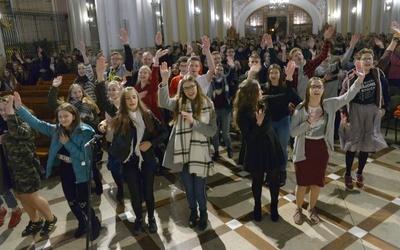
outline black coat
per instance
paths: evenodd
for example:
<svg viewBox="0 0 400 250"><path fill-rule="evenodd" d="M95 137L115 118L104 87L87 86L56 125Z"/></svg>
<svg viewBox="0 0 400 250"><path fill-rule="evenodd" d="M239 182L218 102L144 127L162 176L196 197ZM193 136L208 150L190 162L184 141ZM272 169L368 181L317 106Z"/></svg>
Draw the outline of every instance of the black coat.
<svg viewBox="0 0 400 250"><path fill-rule="evenodd" d="M271 114L267 109L266 112L265 117L260 127L257 125L255 116L250 112L239 110L237 116L237 120L242 136L242 146L239 157L239 164L244 165L244 170L251 173L261 173L268 172L273 169L277 169L284 162L284 158L281 146L271 126Z"/></svg>

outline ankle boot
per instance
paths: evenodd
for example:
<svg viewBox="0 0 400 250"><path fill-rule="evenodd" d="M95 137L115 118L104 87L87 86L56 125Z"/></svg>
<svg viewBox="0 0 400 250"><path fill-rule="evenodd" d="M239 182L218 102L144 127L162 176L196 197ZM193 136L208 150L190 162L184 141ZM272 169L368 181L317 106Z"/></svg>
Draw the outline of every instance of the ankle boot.
<svg viewBox="0 0 400 250"><path fill-rule="evenodd" d="M260 222L262 219L262 213L261 204L259 205L255 205L254 208L253 214L253 218L255 221Z"/></svg>
<svg viewBox="0 0 400 250"><path fill-rule="evenodd" d="M204 231L207 228L208 224L208 216L207 211L200 211L199 228L200 231Z"/></svg>
<svg viewBox="0 0 400 250"><path fill-rule="evenodd" d="M75 232L74 236L75 238L79 238L86 233L86 218L84 214L79 206L76 202L70 202L69 205L71 210L77 219L79 224L78 223L78 228Z"/></svg>
<svg viewBox="0 0 400 250"><path fill-rule="evenodd" d="M191 212L189 220L189 226L190 228L194 228L197 224L198 215L197 213L197 209L192 209Z"/></svg>
<svg viewBox="0 0 400 250"><path fill-rule="evenodd" d="M270 206L271 212L271 219L273 222L277 222L279 220L278 207L277 205L279 204L276 202L271 202Z"/></svg>
<svg viewBox="0 0 400 250"><path fill-rule="evenodd" d="M92 208L91 217L91 232L90 237L91 241L93 241L97 239L99 237L101 229L101 224L99 219L98 218L95 214L94 210Z"/></svg>
<svg viewBox="0 0 400 250"><path fill-rule="evenodd" d="M141 218L136 218L135 223L134 221L134 226L133 233L132 231L133 236L137 236L140 235L140 234L143 230L143 219Z"/></svg>

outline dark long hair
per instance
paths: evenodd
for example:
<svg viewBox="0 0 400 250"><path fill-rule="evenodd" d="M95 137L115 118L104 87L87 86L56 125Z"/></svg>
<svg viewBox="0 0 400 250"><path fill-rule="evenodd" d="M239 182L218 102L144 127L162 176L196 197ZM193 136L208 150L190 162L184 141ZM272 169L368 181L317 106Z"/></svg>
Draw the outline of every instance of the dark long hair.
<svg viewBox="0 0 400 250"><path fill-rule="evenodd" d="M281 91L283 91L285 86L284 86L282 78L282 69L279 65L274 63L275 64L271 64L268 69L268 76L270 75L270 71L274 69L278 70L279 72L279 77L280 77L278 81L278 86ZM269 90L271 88L272 84L269 78L268 79L266 89Z"/></svg>
<svg viewBox="0 0 400 250"><path fill-rule="evenodd" d="M260 108L265 109L265 104L259 100L259 96L260 86L257 80L252 79L250 80L244 80L239 86L234 102L234 108L233 115L234 119L233 119L235 127L239 129L237 122L237 113L240 111L244 111L253 114Z"/></svg>
<svg viewBox="0 0 400 250"><path fill-rule="evenodd" d="M138 100L138 104L137 108L140 112L142 116L147 130L153 133L154 129L154 126L148 109L139 96L137 90L133 87L125 87L121 92L120 96L119 109L117 115L113 118L111 122L111 126L114 130L115 133L120 130L122 134L125 134L128 129L129 129L131 120L129 115L129 111L128 107L126 103L126 91L133 91L136 95Z"/></svg>

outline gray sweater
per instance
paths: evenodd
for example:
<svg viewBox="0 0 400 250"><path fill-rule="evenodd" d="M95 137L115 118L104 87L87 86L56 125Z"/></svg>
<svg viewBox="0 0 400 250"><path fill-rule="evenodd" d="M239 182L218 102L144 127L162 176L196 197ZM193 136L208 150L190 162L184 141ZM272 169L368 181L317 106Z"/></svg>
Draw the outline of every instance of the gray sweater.
<svg viewBox="0 0 400 250"><path fill-rule="evenodd" d="M323 120L324 118L326 126L325 129L325 134L324 138L327 148L329 156L334 149L334 128L335 112L340 108L345 105L353 99L359 91L361 87L362 81L361 83L357 80L355 84L353 84L348 92L342 96L325 99L322 104L324 109ZM307 122L308 116L304 110L301 102L296 108L293 115L291 119L290 130L291 137L295 137L294 145L293 154L292 158L294 163L305 160L305 134L310 128Z"/></svg>

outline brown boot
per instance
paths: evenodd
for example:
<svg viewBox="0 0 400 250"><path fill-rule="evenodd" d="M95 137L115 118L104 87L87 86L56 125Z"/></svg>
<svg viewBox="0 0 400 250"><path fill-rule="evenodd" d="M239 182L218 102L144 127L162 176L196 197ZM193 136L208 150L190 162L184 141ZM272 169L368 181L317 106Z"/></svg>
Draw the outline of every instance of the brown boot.
<svg viewBox="0 0 400 250"><path fill-rule="evenodd" d="M344 176L346 189L351 191L352 190L354 189L353 183L353 179L351 175L350 176L346 176L346 175Z"/></svg>
<svg viewBox="0 0 400 250"><path fill-rule="evenodd" d="M364 181L365 179L362 174L357 174L356 177L357 179L356 184L359 189L363 189L364 187Z"/></svg>

